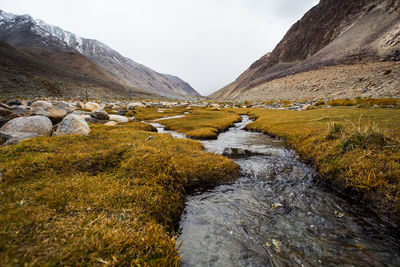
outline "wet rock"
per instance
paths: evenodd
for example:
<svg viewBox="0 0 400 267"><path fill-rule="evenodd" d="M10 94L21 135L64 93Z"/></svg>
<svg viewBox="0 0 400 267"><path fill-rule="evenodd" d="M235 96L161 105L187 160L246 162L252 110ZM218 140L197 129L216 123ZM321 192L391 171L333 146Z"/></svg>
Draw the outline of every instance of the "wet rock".
<svg viewBox="0 0 400 267"><path fill-rule="evenodd" d="M91 112L90 116L95 119L100 120L109 120L109 116L105 110L99 109L97 110L95 110Z"/></svg>
<svg viewBox="0 0 400 267"><path fill-rule="evenodd" d="M86 121L79 116L80 115L68 114L62 121L55 132L54 133L55 136L58 136L62 135L71 134L88 135L90 131L90 128Z"/></svg>
<svg viewBox="0 0 400 267"><path fill-rule="evenodd" d="M36 101L31 105L31 109L30 114L32 116L40 115L38 116L45 116L49 118L53 123L57 123L61 121L67 114L66 110L59 109L55 107L50 103L45 101Z"/></svg>
<svg viewBox="0 0 400 267"><path fill-rule="evenodd" d="M13 119L9 121L4 125L0 129L2 131L8 133L34 133L39 136L50 136L52 129L52 123L48 117L42 116L33 116L31 117L21 117Z"/></svg>
<svg viewBox="0 0 400 267"><path fill-rule="evenodd" d="M129 122L129 119L126 117L118 115L109 115L109 120L123 123Z"/></svg>
<svg viewBox="0 0 400 267"><path fill-rule="evenodd" d="M240 158L252 156L259 155L264 155L259 153L258 153L248 150L240 148L230 148L228 147L224 149L223 154L225 156L232 158Z"/></svg>
<svg viewBox="0 0 400 267"><path fill-rule="evenodd" d="M87 102L85 105L85 109L92 111L96 110L101 108L99 104L92 102Z"/></svg>

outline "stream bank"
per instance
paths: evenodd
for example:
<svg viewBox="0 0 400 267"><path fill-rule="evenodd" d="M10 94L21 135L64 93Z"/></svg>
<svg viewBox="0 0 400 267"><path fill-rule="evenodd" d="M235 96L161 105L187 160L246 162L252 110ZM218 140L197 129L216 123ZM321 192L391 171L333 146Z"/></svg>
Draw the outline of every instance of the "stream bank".
<svg viewBox="0 0 400 267"><path fill-rule="evenodd" d="M220 134L217 140L202 142L207 151L222 154L226 147L247 149L255 155L235 159L242 169L242 175L235 183L219 186L211 190L199 191L187 197L185 210L181 217L179 242L182 242L180 249L182 266L237 266L326 265L400 265L400 246L390 227L379 222L376 218L360 207L352 205L335 194L317 185L318 174L310 167L300 161L295 152L286 149L283 141L274 139L260 133L244 131L245 126L251 122L247 116L243 116L243 121L236 124L226 132Z"/></svg>

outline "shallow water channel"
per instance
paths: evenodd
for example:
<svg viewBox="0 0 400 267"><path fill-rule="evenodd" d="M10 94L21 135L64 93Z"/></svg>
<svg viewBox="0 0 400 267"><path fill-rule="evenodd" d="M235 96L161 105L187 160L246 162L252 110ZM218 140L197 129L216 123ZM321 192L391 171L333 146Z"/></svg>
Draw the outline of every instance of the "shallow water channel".
<svg viewBox="0 0 400 267"><path fill-rule="evenodd" d="M219 135L218 140L202 141L207 151L222 154L226 147L246 149L258 155L234 159L242 169L242 176L234 183L217 187L210 190L201 190L187 197L186 206L180 222L178 244L180 243L181 262L183 266L400 266L400 241L393 230L361 207L352 205L331 191L317 184L317 173L310 167L300 162L295 153L285 148L283 141L271 138L261 133L249 132L243 129L250 121L246 115L241 122L237 123L226 132ZM161 124L153 124L162 132L167 132L179 138L185 135L164 131Z"/></svg>

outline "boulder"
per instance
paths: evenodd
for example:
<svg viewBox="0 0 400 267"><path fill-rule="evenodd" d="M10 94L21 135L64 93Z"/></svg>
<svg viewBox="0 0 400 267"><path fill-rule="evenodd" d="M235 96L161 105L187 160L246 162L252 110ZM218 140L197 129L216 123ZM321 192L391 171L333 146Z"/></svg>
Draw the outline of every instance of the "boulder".
<svg viewBox="0 0 400 267"><path fill-rule="evenodd" d="M31 117L21 117L13 119L9 121L4 125L0 129L0 131L7 133L33 133L39 136L50 136L52 131L52 123L48 117L42 116L33 116Z"/></svg>
<svg viewBox="0 0 400 267"><path fill-rule="evenodd" d="M85 105L85 109L92 111L96 110L101 108L99 104L92 102L87 102Z"/></svg>
<svg viewBox="0 0 400 267"><path fill-rule="evenodd" d="M63 119L57 129L54 133L53 135L58 136L62 135L71 134L88 135L90 131L90 127L89 126L84 119L82 119L79 115L69 114Z"/></svg>
<svg viewBox="0 0 400 267"><path fill-rule="evenodd" d="M37 115L44 116L48 117L53 123L57 123L61 121L66 115L67 113L65 110L59 109L55 107L50 103L45 101L35 101L31 106L31 108L30 115L33 116Z"/></svg>
<svg viewBox="0 0 400 267"><path fill-rule="evenodd" d="M31 108L28 106L24 106L20 105L22 106L13 106L11 109L13 113L23 116L28 115L29 111L30 113Z"/></svg>
<svg viewBox="0 0 400 267"><path fill-rule="evenodd" d="M89 117L85 116L84 117L83 116L84 120L88 123L95 124L104 124L110 121L108 120L102 120L96 119L90 116ZM82 116L80 116L81 117L82 119Z"/></svg>
<svg viewBox="0 0 400 267"><path fill-rule="evenodd" d="M10 119L13 119L19 117L21 116L13 111L13 110L5 108L0 106L0 116L3 117Z"/></svg>
<svg viewBox="0 0 400 267"><path fill-rule="evenodd" d="M53 106L59 109L65 110L69 108L70 106L70 105L64 102L60 101L59 101L55 103L54 102Z"/></svg>
<svg viewBox="0 0 400 267"><path fill-rule="evenodd" d="M97 110L95 110L91 112L90 116L95 119L102 120L109 120L109 116L105 110L99 109Z"/></svg>
<svg viewBox="0 0 400 267"><path fill-rule="evenodd" d="M126 117L118 115L109 115L109 120L118 122L125 123L129 121L130 120Z"/></svg>
<svg viewBox="0 0 400 267"><path fill-rule="evenodd" d="M1 144L4 146L15 144L17 144L26 139L34 138L35 137L40 136L35 133L23 133L19 132L11 133L7 134L3 132L0 132L0 136L2 140L0 142L3 141L5 142Z"/></svg>
<svg viewBox="0 0 400 267"><path fill-rule="evenodd" d="M110 126L116 126L117 124L117 122L115 121L109 121L107 122L103 125Z"/></svg>

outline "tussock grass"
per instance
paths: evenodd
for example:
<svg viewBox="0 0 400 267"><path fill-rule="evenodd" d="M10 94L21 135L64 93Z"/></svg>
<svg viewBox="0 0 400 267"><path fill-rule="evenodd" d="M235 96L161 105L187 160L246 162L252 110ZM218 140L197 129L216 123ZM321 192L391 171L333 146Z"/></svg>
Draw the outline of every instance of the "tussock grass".
<svg viewBox="0 0 400 267"><path fill-rule="evenodd" d="M357 104L354 100L346 99L337 99L335 100L331 100L327 102L328 105L335 106L355 106Z"/></svg>
<svg viewBox="0 0 400 267"><path fill-rule="evenodd" d="M185 191L203 184L210 185L233 179L238 173L238 166L231 160L224 157L204 152L202 145L198 141L179 139L175 139L168 135L149 132L153 128L141 123L130 123L122 126L108 127L101 125L93 125L90 136L70 136L36 138L24 141L20 144L0 149L0 170L3 175L0 187L0 265L32 266L55 265L101 265L177 266L179 261L173 230L174 225L179 219L184 205ZM151 135L155 138L146 140Z"/></svg>
<svg viewBox="0 0 400 267"><path fill-rule="evenodd" d="M260 131L285 138L290 146L294 148L305 160L312 162L323 178L337 188L348 192L350 196L367 201L371 207L381 214L389 215L396 222L400 222L400 109L363 109L333 108L331 109L319 109L301 112L281 110L266 110L252 109L248 112L258 119L247 126L248 129Z"/></svg>
<svg viewBox="0 0 400 267"><path fill-rule="evenodd" d="M360 98L356 99L341 99L331 100L327 102L328 105L335 106L349 106L368 107L372 107L376 105L381 107L385 107L400 108L400 99L394 98L384 98L380 99L368 98ZM318 104L317 102L316 107Z"/></svg>
<svg viewBox="0 0 400 267"><path fill-rule="evenodd" d="M138 121L148 121L165 117L168 117L177 115L181 115L188 110L184 107L166 108L147 107L143 108L136 108L136 112L138 112L134 115ZM164 112L159 112L159 110L163 111Z"/></svg>
<svg viewBox="0 0 400 267"><path fill-rule="evenodd" d="M213 139L217 138L218 134L224 131L234 124L235 122L239 122L241 118L238 114L231 112L223 110L214 110L206 108L198 108L193 110L183 118L166 120L162 122L167 128L165 129L180 132L186 134L187 137L195 139Z"/></svg>

